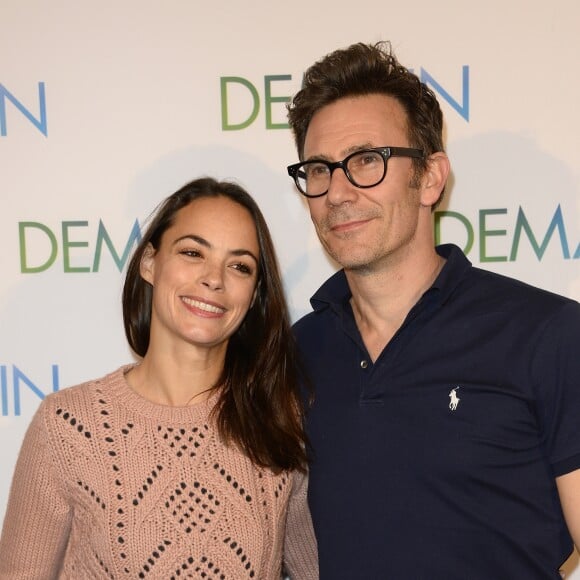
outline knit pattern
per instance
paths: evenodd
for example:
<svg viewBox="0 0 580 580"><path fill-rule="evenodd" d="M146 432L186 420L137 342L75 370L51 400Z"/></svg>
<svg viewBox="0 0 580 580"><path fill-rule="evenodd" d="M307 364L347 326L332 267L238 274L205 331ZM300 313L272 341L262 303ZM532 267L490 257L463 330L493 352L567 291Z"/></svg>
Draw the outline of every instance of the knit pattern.
<svg viewBox="0 0 580 580"><path fill-rule="evenodd" d="M123 579L180 579L243 580L247 579L280 580L285 519L294 476L284 473L278 475L257 467L235 447L223 444L209 416L217 396L196 405L178 408L153 404L131 390L124 377L126 366L105 377L49 395L42 403L26 435L15 474L0 550L0 578Z"/></svg>

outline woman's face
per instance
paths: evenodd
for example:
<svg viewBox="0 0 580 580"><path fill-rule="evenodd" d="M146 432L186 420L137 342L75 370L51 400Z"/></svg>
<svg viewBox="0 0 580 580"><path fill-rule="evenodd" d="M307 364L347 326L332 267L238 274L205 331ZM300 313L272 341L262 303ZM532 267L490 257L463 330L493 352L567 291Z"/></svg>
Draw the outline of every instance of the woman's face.
<svg viewBox="0 0 580 580"><path fill-rule="evenodd" d="M251 305L255 294L260 250L253 218L247 209L225 197L203 197L195 200L177 212L173 225L164 232L157 252L150 246L141 263L141 275L153 288L150 347L167 349L187 344L206 349L222 348L224 352L230 336L238 329Z"/></svg>

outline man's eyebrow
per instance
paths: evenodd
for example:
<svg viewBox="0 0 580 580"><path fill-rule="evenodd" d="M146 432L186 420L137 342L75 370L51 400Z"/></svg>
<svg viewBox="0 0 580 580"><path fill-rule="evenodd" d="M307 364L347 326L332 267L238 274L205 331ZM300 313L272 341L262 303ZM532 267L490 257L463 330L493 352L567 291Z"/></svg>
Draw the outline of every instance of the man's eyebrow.
<svg viewBox="0 0 580 580"><path fill-rule="evenodd" d="M366 142L367 143L357 144L349 147L342 151L341 154L343 159L350 154L359 151L376 147L372 143ZM318 161L316 160L332 162L329 156L322 154L317 155L313 155L303 160L306 161Z"/></svg>

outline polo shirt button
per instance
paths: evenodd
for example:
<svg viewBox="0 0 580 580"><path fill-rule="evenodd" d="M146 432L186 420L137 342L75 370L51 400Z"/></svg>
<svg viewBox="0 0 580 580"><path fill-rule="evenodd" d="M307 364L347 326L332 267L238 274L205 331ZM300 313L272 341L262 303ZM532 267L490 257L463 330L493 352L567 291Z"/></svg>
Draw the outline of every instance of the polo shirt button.
<svg viewBox="0 0 580 580"><path fill-rule="evenodd" d="M363 360L360 362L360 366L362 369L366 369L368 366L368 362L367 360Z"/></svg>

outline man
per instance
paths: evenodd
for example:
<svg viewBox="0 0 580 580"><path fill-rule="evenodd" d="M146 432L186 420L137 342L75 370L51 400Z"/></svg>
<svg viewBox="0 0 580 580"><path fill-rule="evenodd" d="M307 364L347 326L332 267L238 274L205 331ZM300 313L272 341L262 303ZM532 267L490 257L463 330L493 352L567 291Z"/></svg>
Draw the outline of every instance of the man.
<svg viewBox="0 0 580 580"><path fill-rule="evenodd" d="M455 245L434 247L432 210L441 199L450 167L442 142L442 113L432 91L398 63L385 42L374 45L357 44L329 55L307 70L303 87L289 106L289 118L301 162L287 169L307 199L312 220L325 251L343 267L316 292L311 301L314 310L294 326L314 390L314 403L307 419L312 447L309 500L318 541L321 580L425 579L429 580L554 579L574 547L570 535L580 544L580 305L574 301L474 267Z"/></svg>

